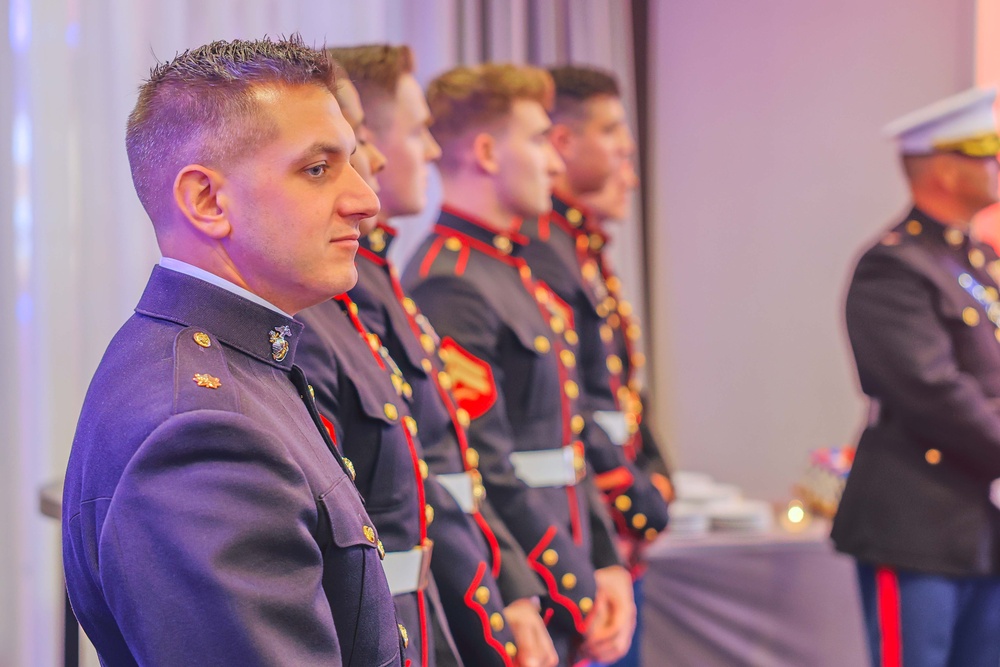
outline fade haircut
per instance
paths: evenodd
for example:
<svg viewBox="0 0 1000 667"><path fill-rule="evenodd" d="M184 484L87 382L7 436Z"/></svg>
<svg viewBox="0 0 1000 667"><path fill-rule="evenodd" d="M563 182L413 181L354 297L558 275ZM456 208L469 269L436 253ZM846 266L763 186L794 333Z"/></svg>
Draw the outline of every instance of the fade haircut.
<svg viewBox="0 0 1000 667"><path fill-rule="evenodd" d="M168 199L172 199L173 184L180 169L192 162L215 168L227 165L234 159L251 153L275 135L276 126L262 111L254 93L259 87L315 85L334 92L336 83L332 68L325 54L306 46L298 34L279 39L219 41L179 54L172 60L156 65L140 88L137 102L127 121L126 148L135 189L142 204L154 223L162 216Z"/></svg>
<svg viewBox="0 0 1000 667"><path fill-rule="evenodd" d="M342 66L357 89L368 118L367 126L378 130L383 129L390 119L389 115L383 112L386 102L394 100L399 79L405 75L414 73L415 59L409 46L379 44L328 48L326 54Z"/></svg>
<svg viewBox="0 0 1000 667"><path fill-rule="evenodd" d="M454 170L458 165L461 151L455 151L455 142L476 133L496 129L509 115L516 100L536 101L547 110L552 106L553 82L548 72L541 68L509 64L487 63L482 65L457 67L435 78L428 86L427 99L433 120L430 131L443 150L439 165L443 170Z"/></svg>
<svg viewBox="0 0 1000 667"><path fill-rule="evenodd" d="M549 68L556 90L555 102L552 114L553 122L562 123L585 120L587 116L586 103L596 97L608 97L621 98L620 89L617 79L613 73L595 67L567 65Z"/></svg>

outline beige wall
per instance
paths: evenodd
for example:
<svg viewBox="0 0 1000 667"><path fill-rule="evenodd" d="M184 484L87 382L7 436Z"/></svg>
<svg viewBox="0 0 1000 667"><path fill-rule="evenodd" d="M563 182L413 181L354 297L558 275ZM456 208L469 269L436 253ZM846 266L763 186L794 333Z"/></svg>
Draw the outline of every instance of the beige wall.
<svg viewBox="0 0 1000 667"><path fill-rule="evenodd" d="M896 116L974 83L974 0L814 0L652 2L653 100L655 171L646 183L653 187L652 345L655 355L656 415L681 467L707 471L764 498L786 497L811 448L852 442L861 424L863 408L842 325L842 296L857 252L906 208L906 197L891 145L880 137L880 127Z"/></svg>

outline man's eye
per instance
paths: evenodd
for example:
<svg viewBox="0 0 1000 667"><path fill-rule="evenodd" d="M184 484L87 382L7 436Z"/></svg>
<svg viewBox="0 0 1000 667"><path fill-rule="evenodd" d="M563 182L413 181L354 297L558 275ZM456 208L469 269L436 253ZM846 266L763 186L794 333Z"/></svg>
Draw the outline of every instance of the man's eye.
<svg viewBox="0 0 1000 667"><path fill-rule="evenodd" d="M317 177L321 176L325 173L328 168L327 164L319 164L313 166L306 169L306 172L311 176Z"/></svg>

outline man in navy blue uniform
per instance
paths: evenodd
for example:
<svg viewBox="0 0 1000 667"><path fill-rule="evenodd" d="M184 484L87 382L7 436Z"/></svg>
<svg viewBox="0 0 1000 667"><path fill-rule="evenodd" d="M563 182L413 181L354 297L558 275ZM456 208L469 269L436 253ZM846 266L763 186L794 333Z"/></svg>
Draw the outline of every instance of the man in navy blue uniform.
<svg viewBox="0 0 1000 667"><path fill-rule="evenodd" d="M995 481L1000 476L1000 262L993 250L969 237L974 214L997 201L999 145L993 110L995 91L972 89L905 116L886 128L897 140L914 204L905 217L860 257L847 294L845 319L862 389L873 405L831 532L838 549L856 557L873 664L913 667L995 667L1000 661L1000 519Z"/></svg>
<svg viewBox="0 0 1000 667"><path fill-rule="evenodd" d="M291 315L353 286L359 221L377 212L378 199L348 162L356 141L333 96L329 62L296 37L285 41L218 42L187 52L153 70L129 119L126 142L136 191L152 221L162 254L134 314L113 339L87 393L67 471L63 508L64 563L69 597L81 623L106 665L401 665L402 642L378 549L379 536L343 461L324 429L302 372L294 363L302 326Z"/></svg>
<svg viewBox="0 0 1000 667"><path fill-rule="evenodd" d="M388 252L396 233L389 219L417 214L425 207L428 166L441 152L427 128L431 117L422 91L413 74L414 61L407 46L368 45L330 50L331 55L344 67L360 91L367 120L365 130L373 146L390 158L377 174L377 187L382 205L375 228L364 229L358 256L359 283L349 294L359 310L358 316L370 335L377 337L400 370L410 395L404 397L417 426L427 468L456 498L480 533L479 548L490 568L484 572L471 561L437 558L430 564L458 650L467 665L517 665L544 667L555 664L557 657L539 613L539 597L545 592L528 566L525 553L510 534L484 492L474 450L470 452L465 431L469 416L455 401L450 391L452 383L437 353L437 338L412 299L405 295ZM495 641L493 628L507 624L514 636L514 646ZM476 606L482 599L503 612L480 613ZM495 577L501 596L488 595L486 585ZM437 518L430 528L443 530L441 507L435 504Z"/></svg>
<svg viewBox="0 0 1000 667"><path fill-rule="evenodd" d="M535 68L488 64L473 68L457 68L438 77L429 85L428 100L434 120L432 132L442 148L441 168L446 206L432 234L425 240L405 271L403 283L441 337L440 353L460 407L470 416L469 446L475 451L488 495L527 554L531 566L547 586L551 633L563 665L579 654L605 661L616 659L627 649L634 625L634 608L628 574L620 564L603 524L592 524L577 400L581 391L576 376L576 337L571 309L544 285L535 281L520 254L523 237L513 231L518 216L540 215L548 209L552 179L564 167L545 137L550 125L546 110L553 89L550 76Z"/></svg>

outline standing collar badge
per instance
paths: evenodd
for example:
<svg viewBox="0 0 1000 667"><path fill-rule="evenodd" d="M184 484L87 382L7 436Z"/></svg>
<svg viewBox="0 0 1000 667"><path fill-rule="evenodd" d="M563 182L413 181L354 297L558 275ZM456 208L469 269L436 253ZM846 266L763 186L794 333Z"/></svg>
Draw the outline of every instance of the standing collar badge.
<svg viewBox="0 0 1000 667"><path fill-rule="evenodd" d="M284 339L291 336L291 330L288 325L276 327L269 332L269 340L271 344L271 350L272 358L277 362L281 362L286 356L289 349L288 342Z"/></svg>

